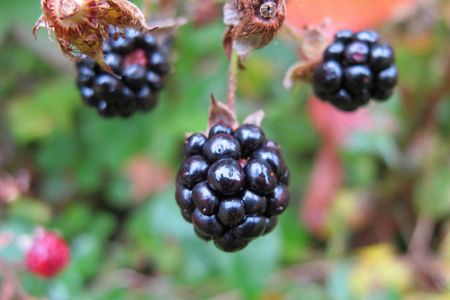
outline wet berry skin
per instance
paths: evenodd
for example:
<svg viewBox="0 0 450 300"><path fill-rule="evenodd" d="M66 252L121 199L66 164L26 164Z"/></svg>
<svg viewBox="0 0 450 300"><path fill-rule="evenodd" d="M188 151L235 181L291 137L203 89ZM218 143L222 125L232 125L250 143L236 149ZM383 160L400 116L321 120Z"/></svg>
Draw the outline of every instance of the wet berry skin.
<svg viewBox="0 0 450 300"><path fill-rule="evenodd" d="M245 208L246 214L252 215L253 214L262 214L266 211L267 203L266 197L264 196L259 195L249 190L245 190L242 197L242 200Z"/></svg>
<svg viewBox="0 0 450 300"><path fill-rule="evenodd" d="M203 153L203 148L207 140L207 139L203 134L199 133L196 133L192 135L187 139L186 140L184 144L184 152L185 156L189 156L199 154L197 155L202 155Z"/></svg>
<svg viewBox="0 0 450 300"><path fill-rule="evenodd" d="M275 188L277 184L277 179L271 167L264 161L254 159L248 162L245 168L245 173L247 180L247 184L251 190L265 194L272 192Z"/></svg>
<svg viewBox="0 0 450 300"><path fill-rule="evenodd" d="M245 240L252 239L262 235L264 232L266 224L266 218L261 216L248 216L243 223L242 223L234 228L232 232L235 237L238 238Z"/></svg>
<svg viewBox="0 0 450 300"><path fill-rule="evenodd" d="M218 134L224 134L231 135L233 131L232 130L231 128L225 125L221 124L218 124L214 126L209 130L209 132L208 136L211 137Z"/></svg>
<svg viewBox="0 0 450 300"><path fill-rule="evenodd" d="M238 128L234 134L234 136L240 144L241 148L242 156L247 157L257 149L261 147L261 146L265 140L265 136L262 130L258 126L250 124L244 124Z"/></svg>
<svg viewBox="0 0 450 300"><path fill-rule="evenodd" d="M346 111L350 111L348 112L354 111L359 107L359 103L354 100L353 98L346 89L342 89L334 95L330 100L331 103L335 106L341 110Z"/></svg>
<svg viewBox="0 0 450 300"><path fill-rule="evenodd" d="M204 241L212 241L217 248L227 252L237 251L246 247L251 240L269 233L276 227L278 217L286 208L289 202L289 194L287 187L289 180L289 171L281 153L280 146L273 141L267 139L260 127L252 124L246 124L234 129L219 123L210 129L207 136L201 133L195 133L186 138L183 147L185 158L179 170L176 181L176 200L184 219L193 224L195 234Z"/></svg>
<svg viewBox="0 0 450 300"><path fill-rule="evenodd" d="M215 215L209 216L202 214L199 209L195 209L192 214L192 222L196 229L202 233L202 234L213 237L217 237L222 235L224 231L224 226L220 223Z"/></svg>
<svg viewBox="0 0 450 300"><path fill-rule="evenodd" d="M386 44L379 44L372 46L372 47L370 59L370 65L372 69L376 71L380 71L389 68L395 61L395 56L394 51L390 45Z"/></svg>
<svg viewBox="0 0 450 300"><path fill-rule="evenodd" d="M345 44L341 41L335 41L335 42L328 46L325 51L324 54L324 58L327 60L333 60L340 61L345 50Z"/></svg>
<svg viewBox="0 0 450 300"><path fill-rule="evenodd" d="M209 140L205 143L203 151L205 156L208 160L208 161L213 162L219 159L224 158L232 158L236 159L240 157L240 146L237 140L232 136L227 134L219 133L209 138Z"/></svg>
<svg viewBox="0 0 450 300"><path fill-rule="evenodd" d="M232 231L228 231L222 236L214 239L214 244L220 249L226 252L233 252L238 251L245 248L247 246L248 242L237 238L230 232Z"/></svg>
<svg viewBox="0 0 450 300"><path fill-rule="evenodd" d="M265 228L263 234L264 235L269 233L274 230L278 222L277 216L275 215L272 216L265 219Z"/></svg>
<svg viewBox="0 0 450 300"><path fill-rule="evenodd" d="M176 196L175 194L176 201L179 207L182 214L186 221L191 222L191 216L192 212L195 207L192 198L192 191L183 185L179 184L178 184L176 188Z"/></svg>
<svg viewBox="0 0 450 300"><path fill-rule="evenodd" d="M340 41L347 42L352 40L353 36L353 32L350 30L344 30L346 29L338 31L335 35L335 39L336 41Z"/></svg>
<svg viewBox="0 0 450 300"><path fill-rule="evenodd" d="M342 81L342 68L337 61L330 60L325 62L318 67L315 71L313 77L314 75L314 88L316 92L320 93L331 94L338 90L341 85Z"/></svg>
<svg viewBox="0 0 450 300"><path fill-rule="evenodd" d="M84 58L76 64L77 72L76 84L80 91L83 101L90 106L95 107L100 115L106 117L118 117L127 118L139 111L143 112L152 110L156 106L158 92L163 87L170 68L169 63L167 49L150 34L128 29L123 36L115 37L111 30L110 37L104 44L103 51L105 61L115 74L110 74L101 69L99 65L89 58ZM148 47L146 41L153 40L152 47Z"/></svg>
<svg viewBox="0 0 450 300"><path fill-rule="evenodd" d="M367 30L356 33L354 36L354 39L362 42L366 42L370 44L374 44L378 42L379 40L379 35L376 31L370 30Z"/></svg>
<svg viewBox="0 0 450 300"><path fill-rule="evenodd" d="M265 147L261 147L261 148L254 152L251 157L253 159L264 161L268 164L269 164L272 169L279 178L283 175L287 168L284 160L279 151L273 148Z"/></svg>
<svg viewBox="0 0 450 300"><path fill-rule="evenodd" d="M395 66L392 66L378 73L375 79L377 86L381 86L380 85L393 88L397 83L397 70Z"/></svg>
<svg viewBox="0 0 450 300"><path fill-rule="evenodd" d="M281 214L287 207L289 203L290 197L289 193L286 186L282 185L278 185L271 195L270 194L267 198L267 207L266 214L270 216L277 215Z"/></svg>
<svg viewBox="0 0 450 300"><path fill-rule="evenodd" d="M362 90L371 88L372 84L372 74L369 68L365 66L355 65L357 66L352 66L346 69L345 76L345 88L352 94L356 94Z"/></svg>
<svg viewBox="0 0 450 300"><path fill-rule="evenodd" d="M221 223L227 226L231 226L241 224L245 219L245 210L244 205L240 199L229 199L221 201L217 215Z"/></svg>
<svg viewBox="0 0 450 300"><path fill-rule="evenodd" d="M374 31L368 30L354 33L349 30L341 30L335 34L334 40L326 49L323 54L323 61L314 69L313 78L313 85L315 94L318 98L328 102L337 108L343 111L352 112L365 105L371 100L386 100L391 94L397 82L397 74L395 64L395 53L391 46L385 43L380 43L378 33Z"/></svg>
<svg viewBox="0 0 450 300"><path fill-rule="evenodd" d="M196 184L206 179L207 174L209 166L203 157L199 155L195 155L188 158L183 164L181 168L178 176L182 179L179 181L189 188L193 188Z"/></svg>
<svg viewBox="0 0 450 300"><path fill-rule="evenodd" d="M211 236L205 234L200 231L194 226L194 231L197 236L201 239L205 241L209 241L213 239Z"/></svg>
<svg viewBox="0 0 450 300"><path fill-rule="evenodd" d="M216 213L219 206L219 198L215 195L213 190L209 187L207 181L196 184L192 191L192 200L196 207L204 214L210 216Z"/></svg>
<svg viewBox="0 0 450 300"><path fill-rule="evenodd" d="M230 158L225 158L215 162L209 169L207 178L209 186L221 195L231 195L239 192L242 188L244 183L245 175L243 170L238 161Z"/></svg>
<svg viewBox="0 0 450 300"><path fill-rule="evenodd" d="M344 64L350 65L367 63L367 62L369 58L370 51L370 47L365 43L357 41L356 41L347 45L344 51Z"/></svg>

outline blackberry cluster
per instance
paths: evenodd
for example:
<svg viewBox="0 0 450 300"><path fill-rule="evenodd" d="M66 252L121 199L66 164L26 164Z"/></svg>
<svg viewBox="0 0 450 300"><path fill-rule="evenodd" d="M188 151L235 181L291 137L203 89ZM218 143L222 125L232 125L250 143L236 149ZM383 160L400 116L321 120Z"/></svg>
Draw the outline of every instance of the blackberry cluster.
<svg viewBox="0 0 450 300"><path fill-rule="evenodd" d="M289 171L280 152L279 146L271 140L267 140L263 131L256 125L244 124L234 131L229 127L219 124L210 129L208 137L200 133L196 133L187 138L184 145L184 153L186 158L182 164L176 180L176 200L186 221L193 223L195 233L202 239L206 241L213 240L215 245L224 251L230 252L242 249L253 239L272 231L277 223L277 216L283 212L288 205L290 196L287 187L289 179Z"/></svg>
<svg viewBox="0 0 450 300"><path fill-rule="evenodd" d="M381 101L388 99L391 95L393 89L397 82L397 69L395 65L395 57L394 52L390 45L384 43L380 43L378 34L373 31L363 31L355 33L349 30L338 31L333 42L325 51L323 57L323 61L314 71L313 79L314 91L318 97L329 102L338 108L345 111L354 111L359 107L368 103L371 98Z"/></svg>
<svg viewBox="0 0 450 300"><path fill-rule="evenodd" d="M105 61L117 76L102 70L100 66L91 59L86 57L77 63L77 77L76 82L82 98L85 103L96 108L100 115L107 117L119 116L128 117L137 111L148 111L154 108L157 103L157 93L163 86L170 67L168 57L168 47L158 42L154 35L137 31L133 29L128 29L123 36L117 36L111 31L109 40L105 42L103 49Z"/></svg>

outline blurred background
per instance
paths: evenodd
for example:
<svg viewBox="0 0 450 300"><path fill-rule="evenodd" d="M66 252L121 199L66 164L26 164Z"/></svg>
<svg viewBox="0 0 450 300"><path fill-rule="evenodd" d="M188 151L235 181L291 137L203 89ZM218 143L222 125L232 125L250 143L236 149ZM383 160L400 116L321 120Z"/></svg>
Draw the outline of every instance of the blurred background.
<svg viewBox="0 0 450 300"><path fill-rule="evenodd" d="M222 253L210 243L201 242L181 216L174 198L174 176L181 161L184 133L206 130L210 95L225 99L228 62L221 45L224 28L221 18L221 2L204 0L180 2L179 14L193 20L178 30L174 44L172 73L155 110L125 119L104 119L82 103L74 81L75 67L61 55L55 42L48 41L45 29L34 39L30 29L41 13L39 1L0 0L0 299L109 299L265 299L346 300L357 299L450 299L450 0L371 1L367 0L311 1L289 0L286 29L266 48L255 51L245 63L247 69L239 75L237 110L240 119L261 108L267 113L262 126L268 136L280 143L291 172L291 203L274 232L256 240L240 253ZM324 30L375 28L395 48L400 76L399 85L392 98L352 114L345 114L311 97L311 86L297 83L292 90L284 89L282 83L287 69L299 60L299 42L292 37L293 32L301 36L306 26L322 26ZM56 278L45 280L30 274L23 267L24 247L38 226L58 232L70 245L72 256L69 266ZM4 296L13 289L14 298Z"/></svg>

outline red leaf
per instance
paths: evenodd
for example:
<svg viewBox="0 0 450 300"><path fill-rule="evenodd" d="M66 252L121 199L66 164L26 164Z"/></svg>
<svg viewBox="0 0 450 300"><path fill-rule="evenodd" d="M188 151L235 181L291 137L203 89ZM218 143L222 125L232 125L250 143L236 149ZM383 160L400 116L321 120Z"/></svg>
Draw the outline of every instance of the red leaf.
<svg viewBox="0 0 450 300"><path fill-rule="evenodd" d="M335 199L338 191L342 183L343 173L342 167L338 152L339 146L343 143L352 131L369 128L372 121L367 113L367 109L361 109L356 112L351 113L341 112L329 104L312 97L308 101L309 114L313 124L323 139L323 144L322 144L315 162L313 172L301 210L301 214L306 225L312 232L321 235L325 234L326 226L326 220L330 206Z"/></svg>
<svg viewBox="0 0 450 300"><path fill-rule="evenodd" d="M308 101L309 114L313 124L325 141L336 146L343 144L348 136L353 132L357 130L366 130L371 127L372 121L366 108L359 109L358 111L349 113L340 111L331 105L315 98L311 97Z"/></svg>
<svg viewBox="0 0 450 300"><path fill-rule="evenodd" d="M320 149L314 165L313 173L306 193L301 211L301 217L307 227L313 232L319 235L324 235L326 228L326 219L328 215L328 211L342 182L343 174L341 162L338 153L337 148L331 144L324 143Z"/></svg>

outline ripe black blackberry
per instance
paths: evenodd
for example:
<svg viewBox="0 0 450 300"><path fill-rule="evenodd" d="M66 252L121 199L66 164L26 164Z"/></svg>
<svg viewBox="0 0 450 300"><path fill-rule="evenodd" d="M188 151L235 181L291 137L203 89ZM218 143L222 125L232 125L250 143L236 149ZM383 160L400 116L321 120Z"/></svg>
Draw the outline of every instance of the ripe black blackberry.
<svg viewBox="0 0 450 300"><path fill-rule="evenodd" d="M196 133L187 138L184 145L185 159L178 173L176 181L176 200L183 217L189 222L193 223L195 233L202 239L207 241L212 240L217 247L228 252L236 251L244 248L253 239L268 233L273 230L277 223L277 216L285 210L289 202L289 193L287 189L289 178L289 172L277 144L270 140L266 139L264 132L256 125L244 124L234 131L227 126L219 124L211 128L208 137L200 133Z"/></svg>
<svg viewBox="0 0 450 300"><path fill-rule="evenodd" d="M96 108L100 115L107 117L119 116L124 117L129 117L137 111L148 111L154 108L157 103L157 94L164 85L165 79L170 67L168 57L168 47L158 41L152 34L140 32L133 29L128 29L123 36L116 37L112 30L109 40L105 42L103 50L105 62L109 65L117 76L108 73L101 69L99 65L89 58L84 58L76 64L78 72L76 82L83 100L87 104Z"/></svg>
<svg viewBox="0 0 450 300"><path fill-rule="evenodd" d="M315 93L319 98L329 102L338 108L345 111L353 111L369 102L372 98L376 100L381 101L388 99L391 95L393 89L397 82L397 70L395 64L395 57L393 49L387 44L379 42L379 37L377 33L373 31L363 31L355 33L348 30L343 30L336 33L333 43L328 46L323 55L323 62L314 70L313 83Z"/></svg>

